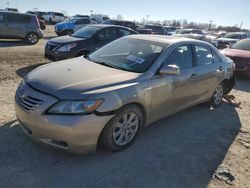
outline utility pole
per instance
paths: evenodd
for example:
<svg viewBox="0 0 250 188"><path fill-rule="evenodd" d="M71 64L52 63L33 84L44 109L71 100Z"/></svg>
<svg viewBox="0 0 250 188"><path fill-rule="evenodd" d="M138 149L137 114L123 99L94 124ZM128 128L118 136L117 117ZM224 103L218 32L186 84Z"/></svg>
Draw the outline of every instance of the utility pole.
<svg viewBox="0 0 250 188"><path fill-rule="evenodd" d="M147 23L148 25L148 20L150 15L146 15L147 19Z"/></svg>
<svg viewBox="0 0 250 188"><path fill-rule="evenodd" d="M243 20L240 25L240 30L242 28L243 22Z"/></svg>

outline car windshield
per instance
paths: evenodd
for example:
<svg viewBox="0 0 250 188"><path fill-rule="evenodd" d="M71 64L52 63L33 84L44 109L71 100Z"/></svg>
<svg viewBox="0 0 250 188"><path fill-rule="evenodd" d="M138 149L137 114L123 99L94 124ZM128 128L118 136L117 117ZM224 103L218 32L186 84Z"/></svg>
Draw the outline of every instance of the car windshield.
<svg viewBox="0 0 250 188"><path fill-rule="evenodd" d="M100 28L93 26L86 26L81 29L75 32L72 36L72 37L81 38L91 38Z"/></svg>
<svg viewBox="0 0 250 188"><path fill-rule="evenodd" d="M236 49L250 51L250 40L242 40L238 42L232 46L231 47L232 49Z"/></svg>
<svg viewBox="0 0 250 188"><path fill-rule="evenodd" d="M90 61L115 68L131 72L142 73L146 71L152 65L162 52L166 47L167 49L168 44L151 41L136 39L125 37L117 40L101 48L93 53L88 57Z"/></svg>
<svg viewBox="0 0 250 188"><path fill-rule="evenodd" d="M225 35L224 38L228 38L237 39L241 39L242 35L242 34L229 33Z"/></svg>

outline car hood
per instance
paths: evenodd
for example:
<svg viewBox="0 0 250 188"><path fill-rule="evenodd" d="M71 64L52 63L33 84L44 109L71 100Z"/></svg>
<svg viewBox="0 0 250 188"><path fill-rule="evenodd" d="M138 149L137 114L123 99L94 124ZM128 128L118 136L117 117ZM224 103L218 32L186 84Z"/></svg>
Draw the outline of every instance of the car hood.
<svg viewBox="0 0 250 188"><path fill-rule="evenodd" d="M250 51L242 50L235 49L229 48L226 49L221 51L222 53L228 57L235 58L235 57L239 58L250 59Z"/></svg>
<svg viewBox="0 0 250 188"><path fill-rule="evenodd" d="M70 36L60 36L62 37L57 37L49 40L49 42L54 43L60 44L71 43L81 41L87 40L84 38L78 38Z"/></svg>
<svg viewBox="0 0 250 188"><path fill-rule="evenodd" d="M61 23L57 23L55 26L55 28L60 29L73 29L75 25L75 23L73 22L59 22Z"/></svg>
<svg viewBox="0 0 250 188"><path fill-rule="evenodd" d="M42 66L36 69L29 73L26 79L27 83L34 88L43 92L51 94L56 96L62 99L81 99L85 97L90 93L94 94L95 90L98 91L102 90L103 92L108 91L104 88L120 88L116 86L132 83L134 83L135 80L140 74L120 70L112 68L97 64L87 60L82 57L74 58L75 59L66 60Z"/></svg>

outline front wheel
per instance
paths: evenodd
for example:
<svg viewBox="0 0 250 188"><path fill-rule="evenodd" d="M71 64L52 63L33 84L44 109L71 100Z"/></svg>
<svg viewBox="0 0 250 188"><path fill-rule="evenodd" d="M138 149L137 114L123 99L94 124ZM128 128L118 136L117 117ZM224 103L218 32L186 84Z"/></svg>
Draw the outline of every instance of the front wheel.
<svg viewBox="0 0 250 188"><path fill-rule="evenodd" d="M39 41L39 38L37 34L35 33L31 33L27 34L25 39L27 43L34 45L35 44Z"/></svg>
<svg viewBox="0 0 250 188"><path fill-rule="evenodd" d="M210 106L211 105L214 107L216 107L220 105L223 99L224 93L225 93L224 88L224 86L221 82L217 87L214 93L214 94L210 100L209 104L210 102Z"/></svg>
<svg viewBox="0 0 250 188"><path fill-rule="evenodd" d="M137 106L133 105L130 105L126 107L121 109L118 113L106 126L102 132L99 141L100 146L104 149L114 151L121 151L125 149L131 145L135 140L143 124L143 115L141 111Z"/></svg>

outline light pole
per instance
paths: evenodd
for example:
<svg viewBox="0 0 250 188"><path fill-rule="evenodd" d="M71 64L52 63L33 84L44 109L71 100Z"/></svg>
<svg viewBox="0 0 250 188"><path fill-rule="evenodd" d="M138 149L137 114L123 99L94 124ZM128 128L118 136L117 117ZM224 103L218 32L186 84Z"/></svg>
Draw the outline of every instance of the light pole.
<svg viewBox="0 0 250 188"><path fill-rule="evenodd" d="M92 16L94 11L92 10L91 10L90 11Z"/></svg>
<svg viewBox="0 0 250 188"><path fill-rule="evenodd" d="M9 8L10 3L8 2L6 2L7 8Z"/></svg>
<svg viewBox="0 0 250 188"><path fill-rule="evenodd" d="M146 15L147 19L147 25L148 23L149 15Z"/></svg>

